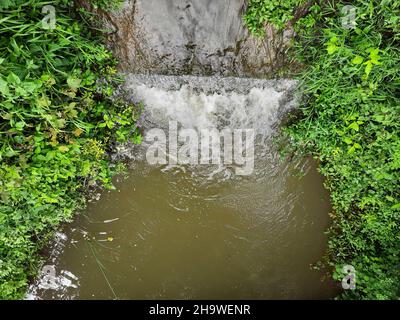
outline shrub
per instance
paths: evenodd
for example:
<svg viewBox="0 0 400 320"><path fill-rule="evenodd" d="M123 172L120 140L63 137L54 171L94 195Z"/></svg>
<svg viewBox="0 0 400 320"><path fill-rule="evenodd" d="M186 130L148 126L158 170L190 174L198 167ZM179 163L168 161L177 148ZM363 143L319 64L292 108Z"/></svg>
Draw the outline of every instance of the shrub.
<svg viewBox="0 0 400 320"><path fill-rule="evenodd" d="M98 35L78 18L85 13L68 0L52 0L48 1L32 0L5 0L0 5L0 214L0 298L6 299L22 297L30 277L37 273L39 257L38 252L61 222L71 219L75 211L83 206L85 202L82 193L89 185L98 184L111 188L111 177L120 167L111 168L108 153L112 141L140 140L135 124L138 109L131 105L127 105L113 96L115 86L121 81L116 75L115 62L111 55L101 43ZM43 5L53 5L56 10L56 29L43 29Z"/></svg>
<svg viewBox="0 0 400 320"><path fill-rule="evenodd" d="M399 48L400 2L387 0L350 1L356 9L356 28L343 28L341 12L347 1L312 1L307 15L295 22L294 26L297 33L293 53L297 60L303 63L304 67L298 77L301 83L300 88L304 94L304 100L300 107L300 115L286 130L294 150L314 155L319 160L321 173L326 177L326 186L330 190L333 209L328 249L329 263L333 268L333 277L339 281L343 278L342 265L353 265L356 270L356 289L344 291L340 297L351 299L395 299L400 297L400 195L399 187L400 170L400 149L399 130L400 106L399 77L400 53ZM280 9L268 7L269 13L265 17L280 15ZM252 1L251 12L257 11L261 2ZM257 28L254 22L250 28Z"/></svg>

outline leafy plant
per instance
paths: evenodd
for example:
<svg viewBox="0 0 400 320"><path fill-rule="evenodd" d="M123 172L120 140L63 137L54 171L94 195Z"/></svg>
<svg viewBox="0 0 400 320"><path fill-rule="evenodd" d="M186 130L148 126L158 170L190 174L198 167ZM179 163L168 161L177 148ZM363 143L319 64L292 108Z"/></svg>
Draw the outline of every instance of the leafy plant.
<svg viewBox="0 0 400 320"><path fill-rule="evenodd" d="M290 139L292 150L306 154L312 154L319 162L320 171L326 178L326 186L330 191L333 208L332 225L329 230L328 264L332 267L334 278L339 281L343 278L342 265L353 265L356 271L356 289L344 291L340 297L350 299L398 299L400 295L400 194L399 186L400 174L400 91L400 61L399 36L400 2L385 0L357 0L350 3L356 8L356 24L354 29L343 28L341 12L347 1L313 1L307 15L297 21L295 25L297 36L292 55L305 66L298 77L304 98L300 107L300 115L296 116L285 130ZM259 11L261 17L275 17L281 15L281 7L265 6L266 1L252 1L251 14L257 16L254 12ZM258 25L252 20L247 19L251 29ZM270 19L271 23L282 26L278 19ZM287 8L291 13L294 8Z"/></svg>
<svg viewBox="0 0 400 320"><path fill-rule="evenodd" d="M288 22L293 19L296 8L308 1L305 0L250 0L248 6L246 13L244 16L244 20L249 29L252 33L263 37L265 34L264 24L268 22L279 29L283 29Z"/></svg>
<svg viewBox="0 0 400 320"><path fill-rule="evenodd" d="M61 222L69 220L78 209L83 207L85 203L82 193L90 185L100 184L106 187L112 187L111 179L116 170L111 167L108 152L114 141L141 140L135 125L139 110L135 106L127 104L114 95L114 88L123 80L116 76L116 61L101 43L100 38L90 27L79 20L80 9L70 0L42 0L12 1L1 2L0 13L0 214L0 299L21 298L30 277L36 274L39 260L38 252ZM56 10L56 29L43 29L43 5L52 5Z"/></svg>

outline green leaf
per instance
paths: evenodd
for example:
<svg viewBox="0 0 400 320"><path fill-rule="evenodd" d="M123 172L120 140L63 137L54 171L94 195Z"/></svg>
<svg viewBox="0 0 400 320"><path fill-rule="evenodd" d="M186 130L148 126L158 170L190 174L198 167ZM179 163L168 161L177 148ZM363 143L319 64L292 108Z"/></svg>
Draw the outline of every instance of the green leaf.
<svg viewBox="0 0 400 320"><path fill-rule="evenodd" d="M335 44L329 43L327 47L327 50L328 54L332 54L336 52L338 49L338 48Z"/></svg>
<svg viewBox="0 0 400 320"><path fill-rule="evenodd" d="M355 152L355 148L356 147L352 146L348 149L348 152L346 153L351 154Z"/></svg>
<svg viewBox="0 0 400 320"><path fill-rule="evenodd" d="M64 153L69 151L69 148L66 146L60 146L59 145L58 150Z"/></svg>
<svg viewBox="0 0 400 320"><path fill-rule="evenodd" d="M18 151L14 150L15 149L8 148L4 155L7 157L11 158L12 157L18 154Z"/></svg>
<svg viewBox="0 0 400 320"><path fill-rule="evenodd" d="M20 79L15 73L12 72L11 71L7 77L7 79L8 83L16 85L14 84L20 84L21 80Z"/></svg>
<svg viewBox="0 0 400 320"><path fill-rule="evenodd" d="M80 86L82 80L77 78L73 78L71 77L67 79L67 82L68 86L72 89L70 90L76 91Z"/></svg>
<svg viewBox="0 0 400 320"><path fill-rule="evenodd" d="M353 65L354 64L355 64L357 65L362 63L363 61L363 57L362 57L358 55L351 61Z"/></svg>
<svg viewBox="0 0 400 320"><path fill-rule="evenodd" d="M108 121L107 120L106 125L109 129L112 129L114 127L114 123L110 121Z"/></svg>
<svg viewBox="0 0 400 320"><path fill-rule="evenodd" d="M4 95L8 95L9 93L8 85L6 81L4 81L1 77L0 80L0 93Z"/></svg>
<svg viewBox="0 0 400 320"><path fill-rule="evenodd" d="M37 99L36 104L39 107L47 107L51 105L51 101L49 100L47 96L43 95L41 98Z"/></svg>
<svg viewBox="0 0 400 320"><path fill-rule="evenodd" d="M20 122L15 123L15 128L18 130L22 130L24 128L25 124L23 121L18 121Z"/></svg>
<svg viewBox="0 0 400 320"><path fill-rule="evenodd" d="M359 126L357 122L355 122L351 123L348 127L348 128L352 129L356 131L359 131Z"/></svg>
<svg viewBox="0 0 400 320"><path fill-rule="evenodd" d="M139 134L135 136L133 142L136 144L141 144L142 140L142 136Z"/></svg>
<svg viewBox="0 0 400 320"><path fill-rule="evenodd" d="M34 82L24 82L23 81L22 86L24 89L25 90L29 93L31 93L35 91L38 87L38 85Z"/></svg>
<svg viewBox="0 0 400 320"><path fill-rule="evenodd" d="M352 144L353 143L352 139L351 139L347 137L346 137L342 140L347 144Z"/></svg>
<svg viewBox="0 0 400 320"><path fill-rule="evenodd" d="M378 60L380 59L379 52L380 52L379 48L374 48L376 49L368 49L367 52L369 52L370 59L373 60Z"/></svg>
<svg viewBox="0 0 400 320"><path fill-rule="evenodd" d="M368 61L364 63L366 65L365 69L365 73L367 76L368 77L372 70L373 66L372 62L370 61Z"/></svg>

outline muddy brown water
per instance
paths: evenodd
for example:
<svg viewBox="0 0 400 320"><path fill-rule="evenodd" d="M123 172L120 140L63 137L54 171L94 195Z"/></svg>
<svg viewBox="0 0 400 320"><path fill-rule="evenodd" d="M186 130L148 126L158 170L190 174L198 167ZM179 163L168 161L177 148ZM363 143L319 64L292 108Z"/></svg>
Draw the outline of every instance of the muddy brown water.
<svg viewBox="0 0 400 320"><path fill-rule="evenodd" d="M206 165L150 165L145 158L147 144L128 150L133 156L129 162L128 178L115 178L115 190L102 192L98 200L91 202L73 223L64 226L48 249L48 256L45 263L54 270L54 288L43 287L43 275L38 277L29 289L28 298L39 299L325 299L334 297L336 289L325 277L326 272L313 270L310 266L320 260L326 250L327 240L324 232L329 225L329 196L323 185L323 180L312 159L289 160L280 156L274 143L280 117L292 105L290 93L293 82L247 83L232 79L219 86L220 91L212 93L198 87L205 79L191 78L172 88L169 83L176 83L176 79L158 78L146 79L134 77L128 83L137 98L145 102L147 122L143 124L145 131L155 125L165 129L169 121L175 120L183 126L192 128L215 127L256 128L254 172L247 176L237 176L232 168L219 166L219 170ZM214 87L213 80L207 79L208 86ZM189 84L195 84L198 90L193 90Z"/></svg>

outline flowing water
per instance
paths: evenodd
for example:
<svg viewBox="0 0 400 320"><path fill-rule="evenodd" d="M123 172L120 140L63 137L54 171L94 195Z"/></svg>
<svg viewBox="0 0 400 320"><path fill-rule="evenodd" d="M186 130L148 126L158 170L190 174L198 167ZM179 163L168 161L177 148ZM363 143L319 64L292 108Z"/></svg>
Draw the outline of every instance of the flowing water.
<svg viewBox="0 0 400 320"><path fill-rule="evenodd" d="M296 98L293 93L297 83L288 80L270 81L232 78L147 76L130 75L125 88L135 100L144 101L145 109L140 123L145 135L156 127L165 133L169 142L171 123L176 123L179 129L194 129L199 136L202 129L253 129L255 134L254 158L250 157L252 148L243 148L243 154L250 154L247 164L225 161L226 153L218 164L183 164L166 156L167 164L149 164L146 154L153 141L145 140L141 146L120 146L115 156L128 158L129 170L128 178L119 177L115 179L116 190L100 192L98 201L92 201L73 223L64 226L48 249L46 265L56 273L52 279L54 287L43 287L45 275L38 277L29 289L28 298L39 299L55 298L60 299L243 299L288 298L317 299L333 297L335 290L329 281L322 281L325 275L309 266L321 259L326 247L325 231L329 224L329 197L323 186L323 181L311 159L291 160L280 156L273 141L283 115L296 106ZM238 174L238 169L253 163L245 174Z"/></svg>
<svg viewBox="0 0 400 320"><path fill-rule="evenodd" d="M286 63L285 52L290 45L293 34L293 30L288 29L281 33L268 26L265 38L250 36L249 32L243 22L243 16L249 0L125 0L122 10L115 13L110 13L105 16L106 26L110 31L108 41L112 48L114 54L118 59L121 70L126 72L177 75L175 74L240 76L257 77L274 76L274 71Z"/></svg>

